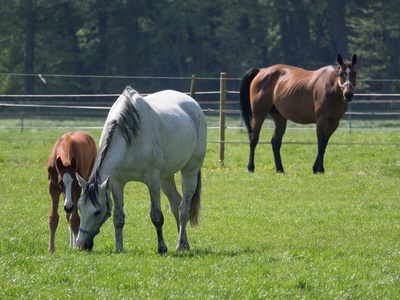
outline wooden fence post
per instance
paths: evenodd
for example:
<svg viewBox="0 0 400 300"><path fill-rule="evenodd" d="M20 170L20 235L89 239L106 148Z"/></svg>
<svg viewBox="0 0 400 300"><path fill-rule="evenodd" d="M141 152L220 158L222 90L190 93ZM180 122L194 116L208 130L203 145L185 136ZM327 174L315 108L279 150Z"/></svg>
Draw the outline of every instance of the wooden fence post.
<svg viewBox="0 0 400 300"><path fill-rule="evenodd" d="M191 96L194 100L195 96L196 89L197 79L197 75L195 75L193 74L191 78L190 97Z"/></svg>
<svg viewBox="0 0 400 300"><path fill-rule="evenodd" d="M219 162L222 163L224 162L225 137L225 129L226 99L226 74L225 72L221 72L220 77L220 125L219 123L220 128L219 141L220 142L219 149Z"/></svg>

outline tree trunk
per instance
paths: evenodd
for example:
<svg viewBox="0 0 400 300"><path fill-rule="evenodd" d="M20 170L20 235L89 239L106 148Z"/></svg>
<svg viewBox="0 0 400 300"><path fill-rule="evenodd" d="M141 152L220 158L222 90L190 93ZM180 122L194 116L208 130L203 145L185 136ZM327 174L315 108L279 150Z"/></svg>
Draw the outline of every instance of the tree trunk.
<svg viewBox="0 0 400 300"><path fill-rule="evenodd" d="M86 75L84 65L81 56L81 54L75 29L74 24L69 5L69 3L63 3L63 11L66 24L68 37L67 40L70 44L71 54L72 54L73 62L75 69L75 75ZM81 77L80 82L82 91L91 92L90 81L85 77Z"/></svg>
<svg viewBox="0 0 400 300"><path fill-rule="evenodd" d="M107 2L103 0L104 1L99 1L98 14L99 39L99 44L98 49L99 59L98 63L99 69L100 74L104 74L106 68L107 54L107 43L106 39L107 23L108 19Z"/></svg>
<svg viewBox="0 0 400 300"><path fill-rule="evenodd" d="M124 64L124 75L131 75L135 72L134 65L134 60L135 38L137 41L138 36L135 37L135 26L136 26L135 21L136 21L133 15L135 11L135 0L128 0L126 4L125 10L124 23L124 57L125 55Z"/></svg>
<svg viewBox="0 0 400 300"><path fill-rule="evenodd" d="M350 59L349 54L348 46L347 29L345 23L345 11L344 13L345 0L328 0L328 10L330 13L330 24L331 42L332 54L335 58L339 52L345 59Z"/></svg>
<svg viewBox="0 0 400 300"><path fill-rule="evenodd" d="M400 35L399 35L396 46L391 62L389 69L387 78L391 80L394 76L399 63L400 51ZM383 93L386 94L391 93L392 81L386 81L384 84L383 89Z"/></svg>
<svg viewBox="0 0 400 300"><path fill-rule="evenodd" d="M296 40L293 32L294 26L292 17L288 9L287 1L281 0L276 0L277 13L280 27L284 57L284 62L287 64L296 66L298 64L296 52Z"/></svg>
<svg viewBox="0 0 400 300"><path fill-rule="evenodd" d="M310 62L315 61L314 52L316 48L313 46L310 35L310 28L308 20L307 16L308 14L304 6L304 1L294 0L296 1L292 1L291 6L293 6L296 14L291 16L294 18L294 32L296 49L296 53L301 54L297 56L297 64L296 66L305 68Z"/></svg>
<svg viewBox="0 0 400 300"><path fill-rule="evenodd" d="M26 19L26 34L25 57L25 74L34 74L34 61L35 27L35 11L31 0L27 0ZM25 78L25 94L34 94L34 77L31 75L27 75Z"/></svg>

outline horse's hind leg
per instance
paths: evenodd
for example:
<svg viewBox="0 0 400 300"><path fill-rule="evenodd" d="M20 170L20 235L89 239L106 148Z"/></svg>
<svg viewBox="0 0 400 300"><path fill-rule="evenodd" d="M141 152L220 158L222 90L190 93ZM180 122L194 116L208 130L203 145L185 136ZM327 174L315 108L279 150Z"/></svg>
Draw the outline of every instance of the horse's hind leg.
<svg viewBox="0 0 400 300"><path fill-rule="evenodd" d="M158 253L163 254L167 252L167 248L164 241L162 229L164 222L164 217L161 209L160 196L160 189L159 176L154 177L151 184L148 184L149 191L151 199L151 209L150 214L152 222L156 229L158 242Z"/></svg>
<svg viewBox="0 0 400 300"><path fill-rule="evenodd" d="M282 143L282 138L286 130L287 123L287 119L282 116L276 109L275 107L271 110L270 114L273 120L274 120L275 126L273 136L271 140L272 149L273 149L275 163L276 167L276 171L280 173L284 173L284 171L281 159L280 150Z"/></svg>
<svg viewBox="0 0 400 300"><path fill-rule="evenodd" d="M255 154L255 150L259 140L259 137L263 122L267 116L267 114L262 114L261 116L255 115L253 115L253 130L250 134L250 151L248 167L248 171L253 172L254 172L255 166L254 162Z"/></svg>
<svg viewBox="0 0 400 300"><path fill-rule="evenodd" d="M191 203L193 196L196 192L198 183L198 176L199 172L198 170L194 171L188 171L182 170L182 174L183 178L182 180L183 198L180 204L179 209L179 233L178 242L176 250L187 250L190 248L189 243L187 237L186 227L188 222L190 218L191 208Z"/></svg>
<svg viewBox="0 0 400 300"><path fill-rule="evenodd" d="M170 207L170 209L176 220L177 227L178 233L179 235L179 206L182 200L181 196L177 190L174 177L173 175L165 179L161 180L161 188L163 192L167 197L169 201Z"/></svg>

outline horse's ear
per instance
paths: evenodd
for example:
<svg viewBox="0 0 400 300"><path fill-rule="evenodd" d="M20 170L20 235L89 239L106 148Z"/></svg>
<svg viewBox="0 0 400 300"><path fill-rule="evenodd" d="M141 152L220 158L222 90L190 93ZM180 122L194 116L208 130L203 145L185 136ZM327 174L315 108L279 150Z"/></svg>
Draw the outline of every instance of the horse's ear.
<svg viewBox="0 0 400 300"><path fill-rule="evenodd" d="M353 66L356 65L357 61L357 55L354 53L351 60L351 63Z"/></svg>
<svg viewBox="0 0 400 300"><path fill-rule="evenodd" d="M59 171L64 167L63 164L61 157L58 157L56 161L56 166L58 171Z"/></svg>
<svg viewBox="0 0 400 300"><path fill-rule="evenodd" d="M76 175L76 176L80 185L84 191L86 189L87 183L77 172Z"/></svg>
<svg viewBox="0 0 400 300"><path fill-rule="evenodd" d="M343 65L344 64L343 59L341 55L342 54L338 54L337 59L337 61L339 65Z"/></svg>
<svg viewBox="0 0 400 300"><path fill-rule="evenodd" d="M76 171L77 169L77 161L75 157L73 157L72 156L71 161L70 163L72 168Z"/></svg>
<svg viewBox="0 0 400 300"><path fill-rule="evenodd" d="M108 176L106 180L100 185L100 189L103 190L108 190L109 186L110 176Z"/></svg>

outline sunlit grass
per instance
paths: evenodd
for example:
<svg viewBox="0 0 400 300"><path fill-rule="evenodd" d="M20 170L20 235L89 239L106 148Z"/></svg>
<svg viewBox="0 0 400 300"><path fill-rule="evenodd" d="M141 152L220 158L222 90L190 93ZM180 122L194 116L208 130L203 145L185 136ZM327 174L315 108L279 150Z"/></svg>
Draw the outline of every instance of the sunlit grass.
<svg viewBox="0 0 400 300"><path fill-rule="evenodd" d="M219 163L219 144L209 143L206 159L202 171L203 187L200 225L196 230L189 229L188 234L191 250L186 252L176 252L177 235L175 222L165 196L162 197L162 209L165 218L164 229L165 240L169 250L165 256L157 255L156 233L150 218L150 202L147 187L140 183L129 183L125 190L125 201L124 254L114 254L114 231L111 219L104 224L91 253L69 249L69 234L66 221L60 208L60 222L56 235L56 252L51 255L47 254L49 232L48 223L50 200L47 189L46 160L56 139L67 131L62 129L33 130L0 130L0 187L2 216L0 220L0 296L7 299L23 298L56 299L73 298L105 299L122 298L181 299L194 298L201 299L286 298L331 299L397 298L400 293L400 280L398 273L400 266L400 134L395 131L348 132L339 130L334 135L326 152L324 175L312 175L312 166L317 152L315 130L287 131L283 142L308 141L303 145L287 143L282 146L282 158L286 174L276 174L271 147L268 143L257 146L255 173L247 173L248 144L225 144L225 162ZM247 141L247 133L236 130L227 132L227 141ZM262 132L262 141L269 142L272 130ZM218 140L218 131L209 130L209 140ZM89 132L98 140L101 130L94 129ZM3 140L16 137L22 140Z"/></svg>

